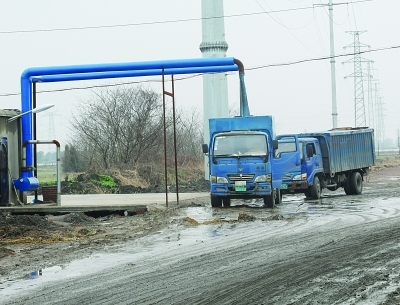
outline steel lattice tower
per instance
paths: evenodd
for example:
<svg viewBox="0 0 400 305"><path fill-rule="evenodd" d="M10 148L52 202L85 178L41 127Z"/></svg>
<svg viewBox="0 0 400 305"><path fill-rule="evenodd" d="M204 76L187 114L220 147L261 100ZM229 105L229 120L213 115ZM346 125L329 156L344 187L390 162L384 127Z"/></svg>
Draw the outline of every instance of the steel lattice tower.
<svg viewBox="0 0 400 305"><path fill-rule="evenodd" d="M361 57L360 51L362 47L371 47L360 43L359 36L366 31L349 31L345 33L352 34L354 38L354 42L344 48L353 47L353 59L343 62L346 63L354 63L354 72L346 77L354 77L355 102L355 127L361 127L366 126L366 117L364 96L364 92L363 83L364 79L367 75L363 73L362 64L364 62L370 62L370 61Z"/></svg>
<svg viewBox="0 0 400 305"><path fill-rule="evenodd" d="M374 95L373 80L373 76L371 72L375 69L372 68L373 62L371 61L372 62L368 62L368 126L375 129L376 128L375 123L375 104Z"/></svg>
<svg viewBox="0 0 400 305"><path fill-rule="evenodd" d="M384 116L384 106L383 99L379 92L379 84L378 80L375 80L373 86L374 86L373 93L374 106L375 114L375 143L376 149L379 153L380 152L381 146L385 137Z"/></svg>
<svg viewBox="0 0 400 305"><path fill-rule="evenodd" d="M48 128L47 139L45 140L56 140L56 133L54 119L55 116L62 116L54 112L49 112L42 116L48 116ZM50 152L52 147L51 148L48 144L47 146L47 152Z"/></svg>
<svg viewBox="0 0 400 305"><path fill-rule="evenodd" d="M226 57L226 52L229 46L225 40L223 0L202 0L201 4L202 8L202 41L200 45L200 50L202 53L203 58L218 57ZM227 78L226 73L213 73L203 75L203 103L204 123L204 143L209 143L209 118L227 117L229 113L228 99ZM208 162L207 157L205 157L205 179L209 180Z"/></svg>

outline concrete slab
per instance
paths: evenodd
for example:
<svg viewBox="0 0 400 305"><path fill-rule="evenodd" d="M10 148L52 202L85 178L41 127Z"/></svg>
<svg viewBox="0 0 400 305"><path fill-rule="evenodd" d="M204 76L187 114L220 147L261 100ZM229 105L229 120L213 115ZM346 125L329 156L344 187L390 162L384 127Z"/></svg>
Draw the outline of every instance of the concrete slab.
<svg viewBox="0 0 400 305"><path fill-rule="evenodd" d="M30 204L24 206L16 205L12 207L0 207L0 212L25 213L56 213L79 212L104 211L122 211L127 210L131 211L146 210L148 206L151 206L159 208L166 208L166 204L167 198L165 193L145 193L141 194L98 194L76 195L61 195L61 206L58 207L56 203L39 203L35 204L31 203L35 196L28 196L27 200ZM200 193L179 193L178 197L180 201L198 198L204 198L206 201L210 193L202 192ZM174 193L168 193L168 206L176 205L177 199L177 195ZM38 196L38 200L42 200L42 196Z"/></svg>

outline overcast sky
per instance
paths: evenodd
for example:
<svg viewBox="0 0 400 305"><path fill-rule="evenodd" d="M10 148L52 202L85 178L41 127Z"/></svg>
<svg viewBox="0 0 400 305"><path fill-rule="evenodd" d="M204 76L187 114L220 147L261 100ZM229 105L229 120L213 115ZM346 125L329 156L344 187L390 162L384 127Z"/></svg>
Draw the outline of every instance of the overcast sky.
<svg viewBox="0 0 400 305"><path fill-rule="evenodd" d="M202 57L199 47L201 40L201 0L42 0L0 0L0 100L2 108L21 109L20 92L20 75L26 69L32 67L85 64L131 62L196 58ZM332 128L331 76L329 59L294 63L301 60L317 59L330 55L328 6L328 1L310 0L224 0L224 8L226 40L229 46L227 56L241 59L246 69L245 79L250 110L252 115L274 115L279 133L320 131ZM333 10L335 55L340 55L353 52L351 48L343 48L353 43L353 36L345 31L367 31L359 37L362 43L370 46L373 52L362 54L366 58L374 61L373 78L379 81L379 92L385 107L385 135L396 142L399 128L400 103L400 35L399 0L350 1L346 4L333 0L335 5ZM38 94L37 105L54 103L55 107L38 115L38 139L54 138L50 122L54 122L55 137L63 146L71 140L68 133L69 118L78 111L80 101L88 98L93 93L89 90L74 90ZM352 56L336 57L338 126L354 126L354 78L344 78L353 73L353 64L341 64ZM176 106L181 109L197 109L201 115L203 108L201 76L175 82ZM65 89L128 82L142 82L147 78L125 79L38 84L37 91ZM239 107L238 73L230 73L228 79L230 107ZM149 85L161 93L160 77L155 77ZM369 103L365 94L365 106L367 111Z"/></svg>

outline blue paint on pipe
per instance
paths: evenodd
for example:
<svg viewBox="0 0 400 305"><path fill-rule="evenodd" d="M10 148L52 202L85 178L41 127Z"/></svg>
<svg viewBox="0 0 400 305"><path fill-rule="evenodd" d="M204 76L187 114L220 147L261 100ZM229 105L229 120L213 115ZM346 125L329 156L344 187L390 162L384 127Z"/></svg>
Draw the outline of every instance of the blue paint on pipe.
<svg viewBox="0 0 400 305"><path fill-rule="evenodd" d="M223 58L210 58L190 59L168 60L161 61L139 62L117 63L65 66L43 67L28 68L21 74L21 109L22 113L32 110L33 106L32 95L32 78L42 76L41 82L44 78L53 75L64 75L64 80L62 77L58 80L55 76L52 80L50 78L46 81L65 81L70 80L105 78L127 77L129 76L115 76L119 73L121 74L146 70L158 70L161 76L163 68L165 74L188 74L214 72L233 71L238 70L233 57L227 57ZM22 123L22 143L32 139L32 113L21 117ZM29 144L26 148L26 163L27 167L33 166L33 147ZM27 177L33 177L32 171L22 173L22 178ZM74 75L77 77L82 77L74 79ZM151 76L157 74L147 74ZM70 77L65 76L70 74Z"/></svg>
<svg viewBox="0 0 400 305"><path fill-rule="evenodd" d="M211 58L189 59L169 60L159 61L139 62L117 63L97 64L79 65L61 66L29 68L22 72L21 78L43 75L74 74L80 73L101 72L127 71L132 70L167 69L178 68L208 67L215 66L225 66L234 65L234 58L230 57L226 57L224 58Z"/></svg>
<svg viewBox="0 0 400 305"><path fill-rule="evenodd" d="M142 76L147 76L162 75L162 69L153 69L151 70L126 71L104 72L90 73L70 74L50 75L36 76L30 78L32 82L55 82L66 81L87 80L113 78L135 77ZM237 71L238 69L237 65L233 65L229 66L201 67L188 69L184 68L168 69L164 70L165 75L189 74L198 73L213 73L220 72Z"/></svg>

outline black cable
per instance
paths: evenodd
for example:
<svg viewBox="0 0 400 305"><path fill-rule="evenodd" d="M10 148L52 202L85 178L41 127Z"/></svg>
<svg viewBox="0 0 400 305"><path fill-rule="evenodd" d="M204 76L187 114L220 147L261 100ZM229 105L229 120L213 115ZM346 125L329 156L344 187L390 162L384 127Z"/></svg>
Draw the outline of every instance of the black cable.
<svg viewBox="0 0 400 305"><path fill-rule="evenodd" d="M161 82L161 80L147 80L145 81L141 81L123 82L114 84L98 85L89 86L81 87L75 87L59 89L37 91L37 93L62 92L63 91L77 90L97 88L119 86L121 85L134 84L153 82ZM307 62L324 60L332 58L331 56L326 56L324 57L306 59L285 63L274 64L264 65L259 66L245 69L245 71L248 71L260 69L274 67L286 66L298 64ZM396 46L385 47L369 50L361 51L356 54L359 54L381 51L400 48L400 44ZM178 78L174 81L179 81L188 79L204 75L204 73L200 74L197 74L185 77ZM0 97L15 96L20 95L20 93L7 93L3 94L0 94ZM348 53L346 54L342 54L333 56L333 58L340 58L338 57L352 56L356 53Z"/></svg>
<svg viewBox="0 0 400 305"><path fill-rule="evenodd" d="M294 11L310 9L314 9L314 5L309 7L304 7L288 9L284 9L271 11L267 11L251 13L238 14L219 16L215 17L201 18L195 18L172 20L160 21L137 23L120 24L93 26L79 27L59 28L47 29L25 30L1 31L0 30L0 34L17 34L24 33L47 32L66 31L95 29L110 28L125 27L136 26L149 25L162 24L173 23L195 21L212 19L221 18L225 18L240 17L256 15L276 13ZM358 1L349 2L353 4L356 3L374 1L372 0L358 0Z"/></svg>

